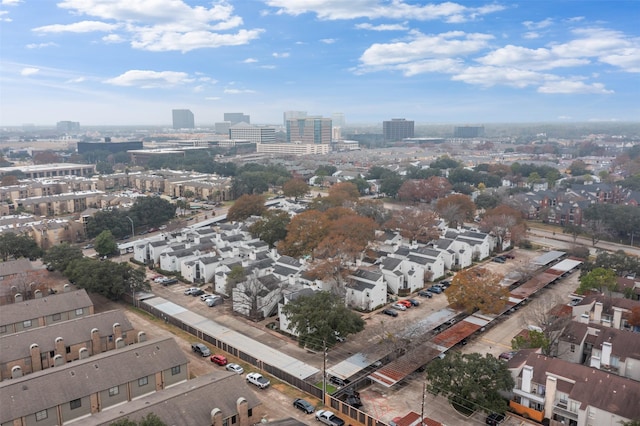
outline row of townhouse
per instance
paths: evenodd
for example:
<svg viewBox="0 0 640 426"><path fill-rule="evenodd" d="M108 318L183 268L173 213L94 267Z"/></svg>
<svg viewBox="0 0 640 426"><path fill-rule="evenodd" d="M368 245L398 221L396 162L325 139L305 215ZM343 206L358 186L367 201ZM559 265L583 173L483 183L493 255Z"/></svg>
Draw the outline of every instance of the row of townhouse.
<svg viewBox="0 0 640 426"><path fill-rule="evenodd" d="M59 425L73 422L85 425L107 425L124 418L139 421L152 412L167 424L224 426L228 425L247 426L258 423L265 413L262 405L242 377L232 372L218 371L189 381L188 357L173 338L148 339L144 332L135 330L122 310L93 314L93 305L83 289L15 303L0 310L0 426L30 425Z"/></svg>
<svg viewBox="0 0 640 426"><path fill-rule="evenodd" d="M540 422L546 421L552 426L568 425L573 426L594 426L619 424L640 418L640 382L597 369L556 358L547 357L533 350L523 350L507 362L515 382L509 405L511 409L519 414Z"/></svg>
<svg viewBox="0 0 640 426"><path fill-rule="evenodd" d="M0 217L0 232L10 232L21 235L26 235L32 238L38 246L46 250L63 242L71 242L82 241L84 238L85 230L83 224L77 221L62 219L49 219L27 215L9 215Z"/></svg>

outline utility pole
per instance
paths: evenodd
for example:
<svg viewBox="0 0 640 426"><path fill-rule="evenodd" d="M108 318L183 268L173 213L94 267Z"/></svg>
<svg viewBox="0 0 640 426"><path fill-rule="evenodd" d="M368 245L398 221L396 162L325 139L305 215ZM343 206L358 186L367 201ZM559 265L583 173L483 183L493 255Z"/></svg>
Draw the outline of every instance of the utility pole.
<svg viewBox="0 0 640 426"><path fill-rule="evenodd" d="M421 405L421 419L420 417L421 422L421 426L424 426L424 422L425 414L424 410L425 410L426 389L426 378L425 381L423 384L422 404Z"/></svg>
<svg viewBox="0 0 640 426"><path fill-rule="evenodd" d="M325 404L326 402L326 384L327 378L326 374L327 354L327 348L325 340L323 340L323 382L322 399L322 403Z"/></svg>

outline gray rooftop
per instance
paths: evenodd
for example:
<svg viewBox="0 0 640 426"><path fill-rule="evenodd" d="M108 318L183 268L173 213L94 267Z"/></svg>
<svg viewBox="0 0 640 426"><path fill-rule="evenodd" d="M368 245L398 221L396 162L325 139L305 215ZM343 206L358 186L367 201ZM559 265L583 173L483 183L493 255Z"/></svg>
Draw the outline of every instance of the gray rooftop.
<svg viewBox="0 0 640 426"><path fill-rule="evenodd" d="M80 308L92 307L93 303L84 289L51 295L37 299L28 300L3 306L0 310L0 325L6 325L13 324L27 320L48 316L57 313L66 312Z"/></svg>

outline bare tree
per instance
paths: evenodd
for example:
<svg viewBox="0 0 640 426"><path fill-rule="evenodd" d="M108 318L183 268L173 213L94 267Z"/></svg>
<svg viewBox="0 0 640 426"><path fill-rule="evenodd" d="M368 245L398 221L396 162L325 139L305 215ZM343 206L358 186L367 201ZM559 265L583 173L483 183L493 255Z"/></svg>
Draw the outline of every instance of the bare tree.
<svg viewBox="0 0 640 426"><path fill-rule="evenodd" d="M9 280L7 284L10 289L11 287L11 296L13 297L17 294L21 294L23 300L27 300L34 299L35 297L36 290L40 290L43 294L43 295L48 294L51 287L50 283L38 276L33 276L25 272L23 272L16 275Z"/></svg>
<svg viewBox="0 0 640 426"><path fill-rule="evenodd" d="M534 326L542 329L543 340L541 349L545 355L554 356L563 355L558 353L558 342L567 329L571 324L571 312L568 313L561 308L566 304L560 299L546 295L532 302L522 318L524 327Z"/></svg>

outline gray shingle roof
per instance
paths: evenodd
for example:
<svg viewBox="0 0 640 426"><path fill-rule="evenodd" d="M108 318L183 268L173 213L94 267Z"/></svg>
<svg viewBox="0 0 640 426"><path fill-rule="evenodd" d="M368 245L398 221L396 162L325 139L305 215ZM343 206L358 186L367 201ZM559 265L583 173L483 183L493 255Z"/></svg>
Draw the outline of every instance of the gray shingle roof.
<svg viewBox="0 0 640 426"><path fill-rule="evenodd" d="M35 299L19 302L3 306L0 310L0 325L4 325L13 324L27 320L48 316L57 313L66 312L80 308L92 307L93 304L86 291L83 289L74 291L66 292Z"/></svg>

